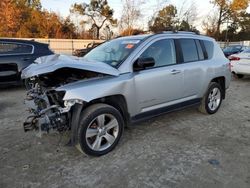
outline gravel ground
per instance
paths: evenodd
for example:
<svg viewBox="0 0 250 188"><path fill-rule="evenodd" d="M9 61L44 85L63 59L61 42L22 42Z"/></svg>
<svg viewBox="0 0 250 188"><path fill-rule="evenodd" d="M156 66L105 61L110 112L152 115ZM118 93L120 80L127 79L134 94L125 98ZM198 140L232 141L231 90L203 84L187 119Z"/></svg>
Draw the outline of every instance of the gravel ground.
<svg viewBox="0 0 250 188"><path fill-rule="evenodd" d="M236 188L250 188L250 78L232 81L230 88L227 93L227 97L216 115L204 115L198 112L195 108L191 108L161 116L152 120L127 128L120 143L113 152L101 157L91 157L80 154L75 148L65 146L67 136L53 135L47 135L42 138L38 138L31 132L23 133L22 123L27 113L23 104L25 92L23 88L16 88L0 89L0 188L29 187L33 188L40 187L70 187L74 188L81 187L161 187L189 187Z"/></svg>

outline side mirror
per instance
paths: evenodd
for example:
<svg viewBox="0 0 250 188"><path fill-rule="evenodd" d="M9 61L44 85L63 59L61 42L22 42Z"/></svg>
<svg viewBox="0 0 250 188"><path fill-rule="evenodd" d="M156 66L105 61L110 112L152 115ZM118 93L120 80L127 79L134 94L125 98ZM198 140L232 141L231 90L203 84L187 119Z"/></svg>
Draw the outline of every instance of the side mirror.
<svg viewBox="0 0 250 188"><path fill-rule="evenodd" d="M155 61L154 58L150 57L146 57L148 58L139 58L134 64L134 70L142 70L148 67L152 67L155 65Z"/></svg>

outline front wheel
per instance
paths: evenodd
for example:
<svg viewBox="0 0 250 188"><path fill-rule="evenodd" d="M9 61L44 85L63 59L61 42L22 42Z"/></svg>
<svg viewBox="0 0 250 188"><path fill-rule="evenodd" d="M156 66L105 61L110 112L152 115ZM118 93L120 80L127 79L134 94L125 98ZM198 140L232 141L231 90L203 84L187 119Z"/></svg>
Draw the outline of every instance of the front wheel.
<svg viewBox="0 0 250 188"><path fill-rule="evenodd" d="M79 126L77 138L77 142L78 142L76 146L78 150L85 153L89 155L98 156L106 154L114 149L118 143L120 139L123 132L124 125L124 121L119 111L113 107L109 105L103 104L94 104L83 111Z"/></svg>
<svg viewBox="0 0 250 188"><path fill-rule="evenodd" d="M211 82L206 93L202 99L202 102L199 108L199 110L203 113L209 114L213 114L217 112L221 104L222 100L222 90L221 85L215 82Z"/></svg>

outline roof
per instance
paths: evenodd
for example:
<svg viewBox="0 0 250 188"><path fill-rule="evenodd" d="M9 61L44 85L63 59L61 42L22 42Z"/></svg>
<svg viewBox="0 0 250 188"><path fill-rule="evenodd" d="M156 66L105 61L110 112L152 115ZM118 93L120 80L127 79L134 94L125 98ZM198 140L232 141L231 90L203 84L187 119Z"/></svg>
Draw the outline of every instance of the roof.
<svg viewBox="0 0 250 188"><path fill-rule="evenodd" d="M4 38L0 38L0 42L10 42L21 43L35 45L47 45L49 44L42 43L32 40L18 39Z"/></svg>
<svg viewBox="0 0 250 188"><path fill-rule="evenodd" d="M129 39L138 40L143 40L151 37L165 35L169 36L173 35L188 37L203 38L203 39L205 38L209 40L214 40L214 39L208 36L204 35L200 35L200 34L195 32L181 31L163 31L158 33L152 34L145 34L139 35L127 36L118 38L118 39L122 38L120 39L126 39L131 40Z"/></svg>
<svg viewBox="0 0 250 188"><path fill-rule="evenodd" d="M131 40L129 39L136 40L142 40L151 36L153 36L153 34L139 34L141 35L137 35L125 36L115 38L117 39L128 39Z"/></svg>

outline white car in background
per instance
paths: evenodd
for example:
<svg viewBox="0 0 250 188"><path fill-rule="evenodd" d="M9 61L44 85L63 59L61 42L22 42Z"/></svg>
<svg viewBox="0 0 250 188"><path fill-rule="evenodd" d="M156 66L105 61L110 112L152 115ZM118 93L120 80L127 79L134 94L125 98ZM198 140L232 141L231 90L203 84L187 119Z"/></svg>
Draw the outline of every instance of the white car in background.
<svg viewBox="0 0 250 188"><path fill-rule="evenodd" d="M246 75L250 75L250 48L249 48L238 54L234 54L228 57L231 62L231 71L235 77L240 78L242 78Z"/></svg>

